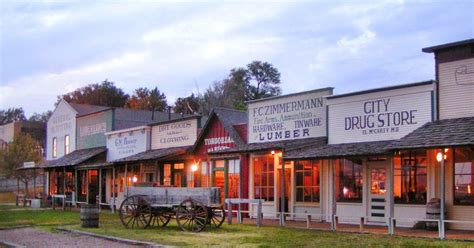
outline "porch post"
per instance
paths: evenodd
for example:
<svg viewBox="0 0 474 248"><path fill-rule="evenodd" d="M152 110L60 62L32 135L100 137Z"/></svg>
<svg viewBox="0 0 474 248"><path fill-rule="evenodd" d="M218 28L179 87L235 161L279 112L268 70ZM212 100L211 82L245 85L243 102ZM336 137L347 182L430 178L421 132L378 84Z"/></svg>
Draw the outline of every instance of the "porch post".
<svg viewBox="0 0 474 248"><path fill-rule="evenodd" d="M63 196L64 194L63 203L63 210L65 210L66 194L66 167L63 167Z"/></svg>
<svg viewBox="0 0 474 248"><path fill-rule="evenodd" d="M36 198L36 168L33 168L33 198Z"/></svg>
<svg viewBox="0 0 474 248"><path fill-rule="evenodd" d="M336 193L337 195L336 188L336 181L335 166L334 159L330 159L330 164L332 176L332 205L331 224L331 229L332 231L336 231L337 227L336 218L337 210L337 206L336 202L337 200Z"/></svg>
<svg viewBox="0 0 474 248"><path fill-rule="evenodd" d="M439 238L442 240L446 239L445 238L445 222L444 224L445 216L445 166L445 160L444 155L445 157L444 149L441 149L441 155L442 153L441 160L441 170L440 195L440 213L439 234Z"/></svg>
<svg viewBox="0 0 474 248"><path fill-rule="evenodd" d="M388 190L389 215L388 222L389 235L393 235L395 230L394 231L395 228L393 224L394 212L394 164L393 153L389 158L390 162L389 173L389 178L390 182Z"/></svg>
<svg viewBox="0 0 474 248"><path fill-rule="evenodd" d="M127 170L127 165L129 164L125 163L125 174L124 172L125 176L125 196L128 197L128 185Z"/></svg>
<svg viewBox="0 0 474 248"><path fill-rule="evenodd" d="M99 190L99 198L97 204L99 211L100 211L101 196L102 184L101 179L102 181L102 176L101 178L102 173L102 169L100 167L98 170L98 174Z"/></svg>
<svg viewBox="0 0 474 248"><path fill-rule="evenodd" d="M281 191L280 198L281 196L280 203L280 226L285 226L285 203L285 164L283 160L282 159L281 170ZM273 155L276 156L278 155Z"/></svg>
<svg viewBox="0 0 474 248"><path fill-rule="evenodd" d="M111 207L112 209L112 213L115 213L115 188L116 184L115 177L115 166L113 166L112 169L112 199L113 197L112 201L112 205Z"/></svg>
<svg viewBox="0 0 474 248"><path fill-rule="evenodd" d="M89 171L88 169L84 170L86 171L86 203L89 204Z"/></svg>
<svg viewBox="0 0 474 248"><path fill-rule="evenodd" d="M77 187L78 189L77 173L78 172L76 168L74 171L75 175L74 176L74 193L72 201L73 201L73 205L77 207L77 202L76 204L77 200L78 192Z"/></svg>

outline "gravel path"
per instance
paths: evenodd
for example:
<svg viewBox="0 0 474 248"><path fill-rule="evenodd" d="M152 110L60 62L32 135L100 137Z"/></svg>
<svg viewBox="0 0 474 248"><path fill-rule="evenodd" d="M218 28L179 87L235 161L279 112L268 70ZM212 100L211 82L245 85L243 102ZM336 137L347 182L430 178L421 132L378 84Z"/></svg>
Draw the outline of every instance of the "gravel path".
<svg viewBox="0 0 474 248"><path fill-rule="evenodd" d="M27 247L46 247L50 248L57 247L79 247L83 248L85 247L89 248L96 247L112 247L116 248L125 247L144 247L142 246L136 246L94 237L85 236L66 233L53 233L33 228L18 228L20 229L0 230L0 241L3 241Z"/></svg>

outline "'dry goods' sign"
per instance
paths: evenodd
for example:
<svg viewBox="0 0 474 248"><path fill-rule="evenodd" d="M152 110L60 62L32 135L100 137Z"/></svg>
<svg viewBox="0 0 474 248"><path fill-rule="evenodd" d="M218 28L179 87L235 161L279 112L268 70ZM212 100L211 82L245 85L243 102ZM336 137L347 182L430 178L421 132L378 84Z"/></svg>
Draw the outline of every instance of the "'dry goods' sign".
<svg viewBox="0 0 474 248"><path fill-rule="evenodd" d="M326 101L325 96L332 94L332 88L325 89L313 91L266 100L249 103L248 110L249 123L248 127L249 143L259 143L283 140L299 139L326 136Z"/></svg>
<svg viewBox="0 0 474 248"><path fill-rule="evenodd" d="M158 125L152 127L152 149L156 149L176 147L186 146L193 145L197 137L197 119L192 119L188 120L172 122Z"/></svg>

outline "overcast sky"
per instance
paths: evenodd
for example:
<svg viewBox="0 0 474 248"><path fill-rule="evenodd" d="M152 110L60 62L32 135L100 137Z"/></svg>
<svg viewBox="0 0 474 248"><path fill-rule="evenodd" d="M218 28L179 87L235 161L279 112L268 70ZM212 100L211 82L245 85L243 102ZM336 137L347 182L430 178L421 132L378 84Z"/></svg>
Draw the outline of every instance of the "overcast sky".
<svg viewBox="0 0 474 248"><path fill-rule="evenodd" d="M330 86L335 87L335 94L377 87L434 79L435 73L433 55L422 53L421 48L474 37L474 0L420 1L335 1L258 2L250 1L182 2L178 3L151 1L130 2L110 1L17 1L1 0L0 5L0 41L1 45L0 88L0 109L11 107L23 107L27 115L53 109L56 97L82 86L108 79L129 93L139 87L157 87L167 95L169 105L177 98L204 91L214 81L224 78L232 68L244 66L254 60L270 61L281 73L283 94Z"/></svg>

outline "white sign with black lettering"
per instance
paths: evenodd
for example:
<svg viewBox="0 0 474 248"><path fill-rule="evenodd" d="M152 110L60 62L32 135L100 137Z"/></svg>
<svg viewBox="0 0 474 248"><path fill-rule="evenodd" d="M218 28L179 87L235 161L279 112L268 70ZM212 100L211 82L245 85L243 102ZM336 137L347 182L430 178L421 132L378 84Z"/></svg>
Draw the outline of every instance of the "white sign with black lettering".
<svg viewBox="0 0 474 248"><path fill-rule="evenodd" d="M383 92L378 92L362 95L357 95L339 98L329 99L329 135L328 139L330 144L363 142L387 140L392 140L401 138L432 119L432 91L426 91L427 87L425 86L398 89L389 93Z"/></svg>
<svg viewBox="0 0 474 248"><path fill-rule="evenodd" d="M107 160L112 161L133 155L148 150L149 133L149 127L143 127L139 128L125 130L121 132L116 132L106 133L107 145Z"/></svg>
<svg viewBox="0 0 474 248"><path fill-rule="evenodd" d="M197 137L197 119L189 119L191 120L178 121L161 124L152 127L152 149L158 149L176 147L188 146L193 145Z"/></svg>
<svg viewBox="0 0 474 248"><path fill-rule="evenodd" d="M248 139L249 143L260 143L285 140L319 137L326 135L326 96L332 95L332 88L318 90L281 97L262 101L252 102L248 104Z"/></svg>

